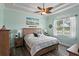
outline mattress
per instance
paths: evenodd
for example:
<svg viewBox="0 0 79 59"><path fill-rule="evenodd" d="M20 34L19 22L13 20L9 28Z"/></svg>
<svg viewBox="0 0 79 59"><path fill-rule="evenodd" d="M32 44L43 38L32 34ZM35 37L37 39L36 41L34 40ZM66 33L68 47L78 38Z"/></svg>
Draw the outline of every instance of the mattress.
<svg viewBox="0 0 79 59"><path fill-rule="evenodd" d="M49 46L59 43L58 39L54 37L47 36L43 35L38 36L40 37L35 37L32 35L28 36L25 36L24 39L28 46L31 48L30 53L32 55L33 55L40 50Z"/></svg>

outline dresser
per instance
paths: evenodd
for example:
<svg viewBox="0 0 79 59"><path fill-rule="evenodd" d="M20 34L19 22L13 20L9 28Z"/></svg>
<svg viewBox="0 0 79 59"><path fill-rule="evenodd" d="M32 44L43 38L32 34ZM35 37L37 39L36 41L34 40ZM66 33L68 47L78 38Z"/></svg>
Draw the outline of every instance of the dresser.
<svg viewBox="0 0 79 59"><path fill-rule="evenodd" d="M10 41L9 37L10 39L9 35L9 31L11 30L0 30L0 56L9 56L10 54L10 42L8 41Z"/></svg>

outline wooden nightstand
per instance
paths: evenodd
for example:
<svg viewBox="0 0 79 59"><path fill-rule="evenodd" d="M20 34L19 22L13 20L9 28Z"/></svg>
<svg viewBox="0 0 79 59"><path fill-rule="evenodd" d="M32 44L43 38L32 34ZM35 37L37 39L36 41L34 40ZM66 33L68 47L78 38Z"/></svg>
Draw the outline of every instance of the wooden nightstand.
<svg viewBox="0 0 79 59"><path fill-rule="evenodd" d="M23 38L16 38L14 39L15 41L15 47L23 46Z"/></svg>

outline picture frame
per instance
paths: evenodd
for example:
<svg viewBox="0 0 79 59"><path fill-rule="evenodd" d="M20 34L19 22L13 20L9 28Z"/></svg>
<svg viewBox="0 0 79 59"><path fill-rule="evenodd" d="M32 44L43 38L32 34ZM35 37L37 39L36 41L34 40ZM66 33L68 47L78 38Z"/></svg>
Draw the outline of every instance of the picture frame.
<svg viewBox="0 0 79 59"><path fill-rule="evenodd" d="M26 17L26 25L28 25L30 27L35 27L39 26L39 19L34 17Z"/></svg>

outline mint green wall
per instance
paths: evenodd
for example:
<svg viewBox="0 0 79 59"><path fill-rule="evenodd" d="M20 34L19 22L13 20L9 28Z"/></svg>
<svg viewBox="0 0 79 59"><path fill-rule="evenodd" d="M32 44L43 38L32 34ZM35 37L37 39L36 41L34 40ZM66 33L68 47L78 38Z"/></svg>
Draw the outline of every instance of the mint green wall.
<svg viewBox="0 0 79 59"><path fill-rule="evenodd" d="M50 30L49 25L50 24L54 25L53 24L53 20L52 16L47 16L46 21L46 27L48 34L52 36L53 32L52 33L53 29L51 28Z"/></svg>
<svg viewBox="0 0 79 59"><path fill-rule="evenodd" d="M39 16L35 14L29 14L31 13L21 11L8 8L4 8L4 22L5 26L11 30L11 47L15 46L14 45L14 35L16 34L17 30L21 29L22 28L26 28L27 27L26 22L26 18L27 16L34 17L39 19L39 26L43 29L47 28L45 26L46 22L45 24L45 18L44 20L45 16L43 16L39 15Z"/></svg>
<svg viewBox="0 0 79 59"><path fill-rule="evenodd" d="M43 16L40 16L28 13L29 12L25 12L25 13L20 11L7 8L5 8L4 11L4 16L5 20L4 18L5 21L4 22L7 27L11 29L17 29L22 28L27 26L26 23L26 18L27 16L34 17L39 19L39 23L41 28L45 28L45 21Z"/></svg>
<svg viewBox="0 0 79 59"><path fill-rule="evenodd" d="M76 33L77 34L77 37L73 39L69 38L69 37L65 37L65 36L58 36L58 39L60 39L61 42L67 45L69 45L69 46L77 42L79 42L79 36L78 36L79 35L79 6L76 6L75 7L67 10L50 16L48 16L47 22L48 24L47 25L48 32L51 36L53 36L52 32L53 33L52 28L51 31L49 31L50 29L48 28L48 26L50 23L53 24L53 21L57 19L59 19L66 16L72 16L76 14L78 15L77 18L76 18L77 20L76 20L77 21L77 32ZM49 23L48 22L49 22Z"/></svg>
<svg viewBox="0 0 79 59"><path fill-rule="evenodd" d="M3 11L4 5L0 3L0 28L3 24Z"/></svg>

